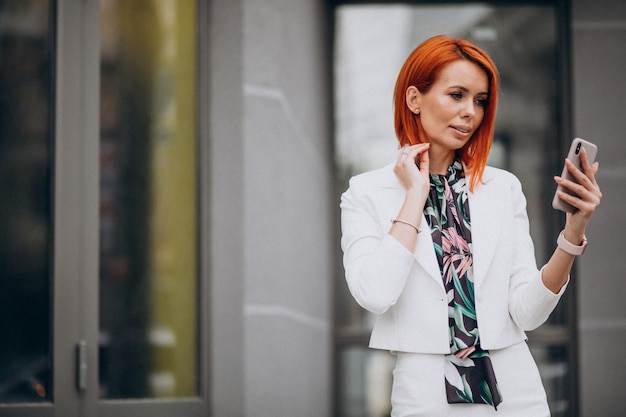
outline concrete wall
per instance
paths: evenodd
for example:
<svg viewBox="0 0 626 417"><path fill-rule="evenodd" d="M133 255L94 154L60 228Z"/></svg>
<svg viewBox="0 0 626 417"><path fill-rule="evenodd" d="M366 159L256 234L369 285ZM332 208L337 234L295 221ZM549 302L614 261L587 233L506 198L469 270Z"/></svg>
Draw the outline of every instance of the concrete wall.
<svg viewBox="0 0 626 417"><path fill-rule="evenodd" d="M330 399L331 315L330 279L333 263L332 201L333 169L327 99L330 88L327 76L324 3L314 0L246 0L244 10L244 147L243 151L245 218L245 300L246 416L328 416Z"/></svg>
<svg viewBox="0 0 626 417"><path fill-rule="evenodd" d="M213 348L211 358L213 415L220 416L288 417L325 416L330 414L331 390L331 279L334 262L334 220L333 165L330 129L328 45L324 2L315 0L214 0L211 7L211 101L210 106L211 156L211 184L212 294Z"/></svg>
<svg viewBox="0 0 626 417"><path fill-rule="evenodd" d="M623 101L626 96L626 48L626 3L622 0L572 0L574 103L574 134L596 142L599 146L598 158L601 164L598 180L604 190L602 205L592 222L588 235L590 241L588 251L578 262L578 288L579 324L581 416L613 416L624 415L622 386L626 380L626 363L622 355L626 340L626 283L623 264L623 239L626 234L626 200L624 190L626 179L626 137L626 106Z"/></svg>

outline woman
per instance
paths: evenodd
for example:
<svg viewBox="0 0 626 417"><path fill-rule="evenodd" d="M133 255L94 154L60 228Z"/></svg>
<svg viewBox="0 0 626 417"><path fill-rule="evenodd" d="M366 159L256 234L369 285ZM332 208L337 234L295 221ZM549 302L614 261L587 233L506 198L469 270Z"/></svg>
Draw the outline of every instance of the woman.
<svg viewBox="0 0 626 417"><path fill-rule="evenodd" d="M498 77L495 65L483 51L466 41L440 35L425 41L412 52L399 73L394 94L395 129L401 149L395 164L351 178L349 189L342 196L342 245L347 284L358 304L377 315L369 347L391 350L397 354L392 393L392 416L550 416L546 396L536 366L527 348L525 332L541 325L552 312L566 288L573 261L586 245L585 228L602 197L595 176L599 167L582 155L582 171L567 162L567 167L581 185L556 177L555 181L579 195L560 194L563 199L579 210L568 215L555 252L543 268L537 269L521 185L515 176L505 171L485 166L492 140L497 101Z"/></svg>

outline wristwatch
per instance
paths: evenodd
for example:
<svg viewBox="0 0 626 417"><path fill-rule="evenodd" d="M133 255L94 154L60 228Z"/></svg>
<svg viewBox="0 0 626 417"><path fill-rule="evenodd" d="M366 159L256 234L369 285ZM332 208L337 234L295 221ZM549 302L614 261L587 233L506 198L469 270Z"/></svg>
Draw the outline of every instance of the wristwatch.
<svg viewBox="0 0 626 417"><path fill-rule="evenodd" d="M561 231L558 237L557 242L557 247L569 254L576 256L583 254L587 246L588 242L585 235L582 242L579 246L573 244L567 240L564 236L564 231Z"/></svg>

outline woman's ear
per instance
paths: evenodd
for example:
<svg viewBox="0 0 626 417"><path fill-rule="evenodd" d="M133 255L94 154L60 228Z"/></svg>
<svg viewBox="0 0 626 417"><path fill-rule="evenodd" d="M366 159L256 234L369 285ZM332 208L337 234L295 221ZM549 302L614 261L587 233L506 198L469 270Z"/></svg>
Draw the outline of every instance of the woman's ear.
<svg viewBox="0 0 626 417"><path fill-rule="evenodd" d="M405 98L406 104L410 111L419 116L420 111L421 99L421 94L416 86L409 86L406 91Z"/></svg>

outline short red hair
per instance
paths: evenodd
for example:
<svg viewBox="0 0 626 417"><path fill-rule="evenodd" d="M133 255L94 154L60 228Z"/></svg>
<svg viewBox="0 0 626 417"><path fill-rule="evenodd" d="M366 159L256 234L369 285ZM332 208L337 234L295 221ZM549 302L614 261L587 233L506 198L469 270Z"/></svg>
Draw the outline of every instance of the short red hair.
<svg viewBox="0 0 626 417"><path fill-rule="evenodd" d="M394 121L397 138L401 146L427 142L420 120L406 105L406 91L408 87L414 86L423 94L427 93L435 82L444 66L458 60L467 60L479 66L487 75L489 87L489 96L482 122L469 141L460 151L461 159L467 167L467 173L470 177L470 190L474 190L478 184L482 182L482 177L487 161L493 138L495 117L496 113L499 78L496 66L489 56L479 48L466 40L441 35L430 38L414 49L405 62L400 71L396 83L394 93Z"/></svg>

